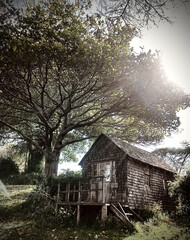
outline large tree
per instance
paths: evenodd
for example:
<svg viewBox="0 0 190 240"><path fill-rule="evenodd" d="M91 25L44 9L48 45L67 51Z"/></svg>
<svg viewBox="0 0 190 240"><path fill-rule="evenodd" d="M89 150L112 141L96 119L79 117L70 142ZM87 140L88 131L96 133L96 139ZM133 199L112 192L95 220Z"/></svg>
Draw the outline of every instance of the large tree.
<svg viewBox="0 0 190 240"><path fill-rule="evenodd" d="M23 10L11 24L2 23L2 34L0 45L0 124L16 133L36 149L45 155L45 172L47 177L57 173L57 167L61 150L70 145L94 136L103 130L111 134L116 133L130 142L149 142L161 139L165 133L177 128L180 123L176 113L179 108L186 105L187 97L179 90L167 83L158 56L149 52L135 55L130 47L130 41L134 35L134 31L119 21L108 20L104 22L99 15L93 16L86 12L89 6L85 1L81 1L76 4L68 3L68 1L50 0L31 5Z"/></svg>

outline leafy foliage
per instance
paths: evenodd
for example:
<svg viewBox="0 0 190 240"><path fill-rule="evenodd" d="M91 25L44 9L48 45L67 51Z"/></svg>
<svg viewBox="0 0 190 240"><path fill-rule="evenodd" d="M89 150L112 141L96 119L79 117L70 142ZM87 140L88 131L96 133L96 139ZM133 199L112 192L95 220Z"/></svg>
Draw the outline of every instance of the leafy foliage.
<svg viewBox="0 0 190 240"><path fill-rule="evenodd" d="M29 219L33 219L36 223L41 225L42 226L46 226L50 225L55 224L57 220L55 217L55 199L53 199L45 192L41 189L40 188L36 188L35 190L31 192L27 199L23 204L22 207L22 211L24 211Z"/></svg>
<svg viewBox="0 0 190 240"><path fill-rule="evenodd" d="M15 185L35 185L42 184L45 180L45 176L43 174L37 173L21 173L17 175L13 175L9 177L5 180L6 184Z"/></svg>
<svg viewBox="0 0 190 240"><path fill-rule="evenodd" d="M85 154L91 146L93 142L93 139L87 139L89 140L80 141L82 142L74 143L75 144L65 146L63 150L61 152L59 161L60 163L67 162L80 162L78 161L82 158L80 157Z"/></svg>
<svg viewBox="0 0 190 240"><path fill-rule="evenodd" d="M56 173L61 150L70 145L97 136L101 131L105 131L109 134L114 134L131 142L146 142L159 141L167 133L178 127L180 123L176 113L180 107L186 107L188 98L184 93L167 83L160 64L158 54L146 53L135 54L130 46L130 42L135 34L134 30L117 19L104 21L100 15L91 15L86 11L90 9L89 1L82 1L74 3L66 0L44 1L42 0L25 8L16 14L13 24L3 21L0 55L0 125L9 130L8 134L15 132L26 141L45 156L45 167L46 177Z"/></svg>
<svg viewBox="0 0 190 240"><path fill-rule="evenodd" d="M188 228L183 229L178 228L171 220L169 216L165 213L162 210L158 204L154 204L153 206L148 206L146 210L148 218L145 222L142 223L138 222L135 223L135 227L136 231L135 234L124 239L134 240L139 239L144 239L142 240L151 239L155 240L160 239L179 239L183 240L188 239L189 235Z"/></svg>
<svg viewBox="0 0 190 240"><path fill-rule="evenodd" d="M26 213L29 219L34 219L37 224L39 223L43 225L43 226L54 225L58 225L63 224L67 225L75 223L75 221L76 215L75 217L76 210L69 206L67 207L63 207L60 209L58 217L55 217L55 206L57 194L58 184L67 180L75 180L80 178L81 177L81 173L79 172L75 172L67 170L66 172L62 174L57 176L53 176L47 179L42 179L45 181L38 181L38 186L29 196L26 201L23 205L23 209Z"/></svg>
<svg viewBox="0 0 190 240"><path fill-rule="evenodd" d="M11 25L14 21L16 17L17 13L18 10L15 7L13 3L13 0L9 0L3 1L5 0L0 0L0 25L3 27L5 23L9 25Z"/></svg>
<svg viewBox="0 0 190 240"><path fill-rule="evenodd" d="M23 240L32 239L48 239L46 240L59 239L66 240L70 239L87 240L96 239L105 240L109 239L116 240L121 240L125 237L130 240L149 239L164 239L164 238L176 240L184 240L189 239L190 232L188 228L183 226L178 226L170 221L168 223L168 218L155 225L150 222L144 224L139 224L138 231L131 235L126 228L122 228L119 221L112 217L108 219L106 223L102 223L98 222L98 224L89 227L82 225L76 226L76 224L71 225L71 222L67 222L66 224L61 221L57 221L51 219L52 211L48 210L51 213L48 217L48 221L52 222L47 226L48 223L43 220L44 226L37 220L38 224L35 224L35 220L30 220L30 217L26 218L26 213L29 214L27 210L27 204L25 209L20 209L20 204L23 203L31 190L34 189L34 186L17 186L7 186L7 189L11 196L11 200L8 201L0 195L0 219L2 220L0 223L0 235L2 239L18 239L22 238Z"/></svg>
<svg viewBox="0 0 190 240"><path fill-rule="evenodd" d="M190 155L190 150L189 143L185 142L184 143L182 148L166 148L156 149L156 150L152 152L162 158L180 174L184 174L190 165L189 157Z"/></svg>
<svg viewBox="0 0 190 240"><path fill-rule="evenodd" d="M188 170L184 176L177 176L175 181L171 183L170 184L170 194L175 198L178 203L177 216L180 217L181 220L185 220L186 218L190 221L190 182L190 170Z"/></svg>
<svg viewBox="0 0 190 240"><path fill-rule="evenodd" d="M23 144L23 140L21 143L17 138L17 142L16 140L15 143L13 139L5 139L7 140L3 143L0 143L4 146L0 146L0 156L12 158L11 159L18 165L19 169L20 172L24 172L26 163L26 144Z"/></svg>
<svg viewBox="0 0 190 240"><path fill-rule="evenodd" d="M35 149L31 146L25 141L21 140L18 139L20 138L8 139L4 143L2 147L0 145L0 156L10 157L19 167L19 171L22 172L27 173L34 172L41 173L43 168L43 154Z"/></svg>
<svg viewBox="0 0 190 240"><path fill-rule="evenodd" d="M48 189L48 190L51 196L55 196L55 195L57 192L59 182L61 184L67 181L74 181L80 179L82 177L82 173L79 171L75 171L67 170L65 171L61 174L57 176L54 175L54 176L48 178L45 183L45 189L49 188Z"/></svg>
<svg viewBox="0 0 190 240"><path fill-rule="evenodd" d="M9 177L14 174L19 174L19 169L16 163L10 158L8 158L0 157L0 176L1 178L5 178Z"/></svg>
<svg viewBox="0 0 190 240"><path fill-rule="evenodd" d="M71 207L72 206L64 207L60 209L58 217L55 217L55 206L57 194L58 184L69 180L74 180L72 181L79 179L81 176L81 172L76 172L68 170L62 174L57 176L53 176L49 178L42 182L38 182L38 186L29 196L27 200L23 205L23 209L25 210L28 215L29 218L35 220L36 223L40 223L44 226L55 224L59 225L64 223L64 225L68 225L75 224L76 216L76 209Z"/></svg>
<svg viewBox="0 0 190 240"><path fill-rule="evenodd" d="M133 235L125 238L122 240L139 240L137 239L145 240L149 240L149 239L153 240L164 239L181 240L185 240L189 239L189 235L190 236L188 228L184 228L177 226L173 223L169 222L170 223L161 222L157 225L151 223L153 222L148 222L144 224L138 223L136 224L137 232Z"/></svg>
<svg viewBox="0 0 190 240"><path fill-rule="evenodd" d="M158 222L164 221L168 222L168 215L164 213L163 209L162 209L161 205L157 204L159 203L155 203L152 205L147 205L143 212L142 211L142 216L145 221L150 221L156 225L160 223Z"/></svg>

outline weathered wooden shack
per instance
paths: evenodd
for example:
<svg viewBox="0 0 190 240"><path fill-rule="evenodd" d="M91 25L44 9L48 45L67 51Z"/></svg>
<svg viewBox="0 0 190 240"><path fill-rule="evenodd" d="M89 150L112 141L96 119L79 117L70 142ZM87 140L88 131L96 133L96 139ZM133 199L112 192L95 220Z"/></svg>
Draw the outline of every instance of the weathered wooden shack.
<svg viewBox="0 0 190 240"><path fill-rule="evenodd" d="M81 165L83 177L91 178L104 176L104 182L106 190L105 193L105 202L110 203L120 202L128 204L130 208L141 209L148 204L152 204L155 202L160 202L165 207L171 207L171 200L168 195L168 181L173 180L175 171L164 161L151 153L131 145L117 138L111 138L103 134L101 134L84 157L79 164ZM100 182L100 178L96 179L94 189L99 188ZM96 195L95 197L98 201L102 198ZM98 194L98 190L94 194Z"/></svg>
<svg viewBox="0 0 190 240"><path fill-rule="evenodd" d="M123 212L122 206L127 206L131 209L143 209L147 204L160 203L164 208L170 210L173 204L168 194L168 182L174 178L175 171L166 163L161 159L150 153L137 147L131 145L117 138L111 138L101 133L90 149L82 159L79 164L82 168L82 176L83 178L74 183L67 183L62 191L59 189L58 194L63 193L65 197L61 204L76 204L77 206L86 205L102 206L102 213L106 212L102 217L106 217L107 210L107 206L112 206L112 211L115 204L119 204Z"/></svg>

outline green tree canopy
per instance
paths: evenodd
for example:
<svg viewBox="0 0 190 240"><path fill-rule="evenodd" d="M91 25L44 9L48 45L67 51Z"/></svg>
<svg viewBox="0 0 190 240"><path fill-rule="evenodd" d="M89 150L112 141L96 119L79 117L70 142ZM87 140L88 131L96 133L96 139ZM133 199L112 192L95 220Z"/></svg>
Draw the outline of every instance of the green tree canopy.
<svg viewBox="0 0 190 240"><path fill-rule="evenodd" d="M190 166L190 145L188 142L184 142L183 145L183 147L179 148L164 148L156 149L153 153L161 157L162 158L180 174L185 173L186 171Z"/></svg>
<svg viewBox="0 0 190 240"><path fill-rule="evenodd" d="M101 131L105 131L109 134L116 134L130 142L149 142L161 140L165 134L177 128L180 123L176 113L179 109L187 105L187 96L181 91L167 83L163 70L159 62L159 56L150 52L146 53L134 54L130 46L130 42L134 35L134 30L118 21L109 20L105 22L99 15L93 16L85 11L90 7L86 1L79 1L76 5L65 0L59 1L39 1L41 2L30 6L19 13L13 23L2 27L2 36L0 40L0 124L16 133L26 141L44 154L46 163L45 172L48 177L56 172L61 150L67 146L97 135Z"/></svg>

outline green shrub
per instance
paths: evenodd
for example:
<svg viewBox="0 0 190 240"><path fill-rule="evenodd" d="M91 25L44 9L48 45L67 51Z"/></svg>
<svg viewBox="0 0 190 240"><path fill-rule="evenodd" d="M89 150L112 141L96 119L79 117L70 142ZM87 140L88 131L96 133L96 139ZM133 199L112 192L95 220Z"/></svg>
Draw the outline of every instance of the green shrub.
<svg viewBox="0 0 190 240"><path fill-rule="evenodd" d="M0 175L2 179L6 178L14 174L19 174L19 170L18 166L12 159L8 157L9 158L0 157Z"/></svg>
<svg viewBox="0 0 190 240"><path fill-rule="evenodd" d="M143 218L147 220L142 223L143 222L136 222L134 223L135 229L135 235L132 236L128 238L131 239L162 239L160 238L155 238L158 236L154 236L157 231L160 227L161 226L165 228L163 229L167 229L168 226L169 228L170 221L169 216L163 212L162 208L160 207L162 206L157 203L152 204L154 205L148 205L146 208L143 212ZM161 233L162 234L163 234L162 230Z"/></svg>
<svg viewBox="0 0 190 240"><path fill-rule="evenodd" d="M13 175L9 177L5 180L6 184L13 185L35 185L42 184L45 180L45 176L43 174L35 173L20 173L22 174L14 175Z"/></svg>
<svg viewBox="0 0 190 240"><path fill-rule="evenodd" d="M31 181L35 184L37 184L37 188L31 193L26 201L22 207L26 214L28 218L32 219L38 224L45 226L55 225L59 225L64 223L64 225L69 225L76 222L76 209L70 206L59 209L59 214L56 218L55 213L56 200L57 194L57 190L59 182L63 182L69 180L76 180L81 176L81 172L74 172L69 170L64 173L58 176L53 176L47 179L46 179L41 175L36 173L24 174L23 175L20 182L24 181L23 180L27 182ZM19 182L17 178L17 183Z"/></svg>
<svg viewBox="0 0 190 240"><path fill-rule="evenodd" d="M44 187L46 190L48 187L50 195L52 196L56 195L58 187L59 182L60 183L63 183L67 181L73 181L77 180L76 181L82 177L82 175L80 171L75 171L77 172L73 171L67 170L65 172L57 176L53 176L47 179L47 180Z"/></svg>
<svg viewBox="0 0 190 240"><path fill-rule="evenodd" d="M56 197L53 198L41 188L37 187L34 191L31 192L27 199L22 205L22 209L28 219L31 219L41 226L45 227L50 226L63 224L71 226L70 225L72 224L72 220L74 219L76 223L76 218L75 214L76 212L72 207L72 206L65 207L60 209L59 214L56 218L55 214L56 198Z"/></svg>
<svg viewBox="0 0 190 240"><path fill-rule="evenodd" d="M175 181L171 183L170 184L169 188L170 192L170 195L175 198L178 203L178 205L176 213L175 213L177 218L181 220L181 219L190 221L190 170L186 172L187 173L183 176L177 176Z"/></svg>
<svg viewBox="0 0 190 240"><path fill-rule="evenodd" d="M168 217L166 213L164 213L160 204L156 203L152 204L154 205L147 205L145 209L142 214L142 218L146 221L150 220L156 224L158 224L161 220L161 222L164 221L168 221Z"/></svg>
<svg viewBox="0 0 190 240"><path fill-rule="evenodd" d="M27 199L22 205L22 209L28 218L33 220L37 223L38 223L42 226L46 225L49 223L53 224L52 223L53 220L54 222L55 203L55 201L49 197L49 195L45 192L39 188L36 188L35 190L31 192Z"/></svg>
<svg viewBox="0 0 190 240"><path fill-rule="evenodd" d="M153 223L149 221L143 224L139 222L135 224L136 228L136 230L135 234L127 237L122 240L135 240L139 239L144 240L157 240L161 239L180 240L188 240L190 235L187 228L176 226L174 223L170 222L171 223L160 222L159 225L157 225L151 224Z"/></svg>

